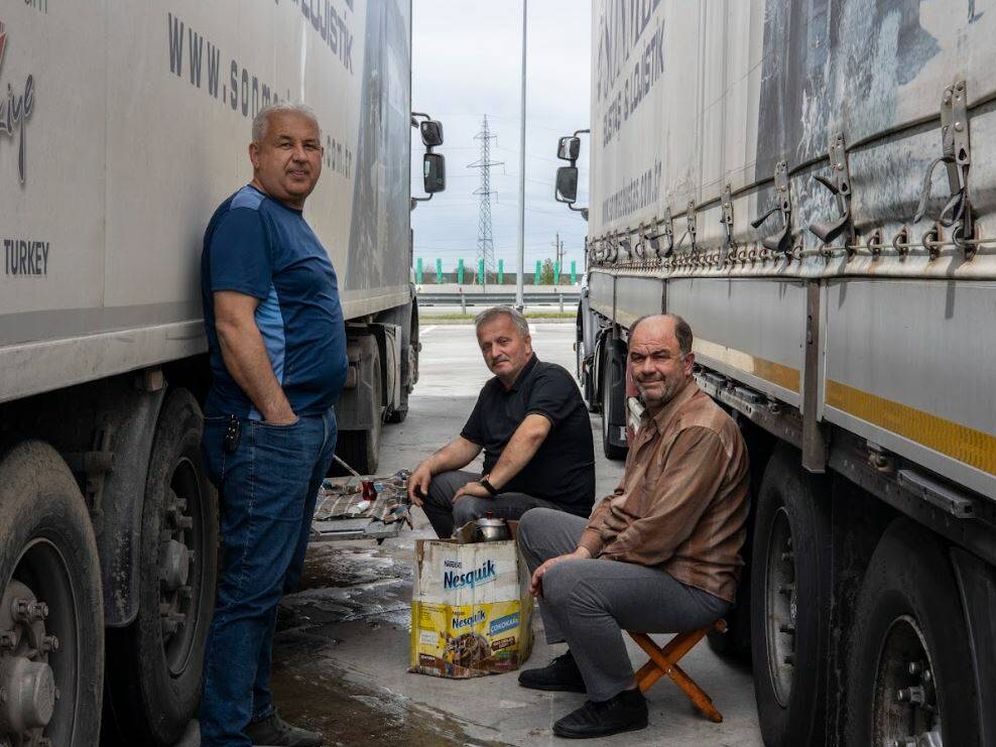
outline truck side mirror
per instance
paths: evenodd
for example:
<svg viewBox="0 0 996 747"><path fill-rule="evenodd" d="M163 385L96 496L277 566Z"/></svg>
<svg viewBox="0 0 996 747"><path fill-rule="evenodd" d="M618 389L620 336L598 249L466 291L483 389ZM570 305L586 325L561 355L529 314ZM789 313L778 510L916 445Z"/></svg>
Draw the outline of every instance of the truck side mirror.
<svg viewBox="0 0 996 747"><path fill-rule="evenodd" d="M580 138L575 136L567 136L559 138L558 153L558 158L562 160L570 161L572 165L578 159L580 152Z"/></svg>
<svg viewBox="0 0 996 747"><path fill-rule="evenodd" d="M422 141L427 148L437 147L443 143L443 127L441 122L436 120L426 120L420 122L419 128Z"/></svg>
<svg viewBox="0 0 996 747"><path fill-rule="evenodd" d="M569 203L574 203L577 199L578 168L574 166L565 166L557 168L556 181L556 191L555 198L558 202Z"/></svg>
<svg viewBox="0 0 996 747"><path fill-rule="evenodd" d="M443 155L432 153L426 153L423 158L423 177L424 189L426 193L431 195L445 190L445 159Z"/></svg>

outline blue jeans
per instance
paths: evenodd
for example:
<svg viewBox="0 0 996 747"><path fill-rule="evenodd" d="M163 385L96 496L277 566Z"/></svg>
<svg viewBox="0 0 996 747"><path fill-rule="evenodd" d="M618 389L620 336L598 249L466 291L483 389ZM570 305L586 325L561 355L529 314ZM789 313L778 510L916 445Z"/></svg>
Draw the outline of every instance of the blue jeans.
<svg viewBox="0 0 996 747"><path fill-rule="evenodd" d="M200 720L202 747L249 747L251 741L243 732L248 723L270 716L273 711L269 680L277 606L282 595L295 589L300 579L318 490L331 461L338 432L333 409L322 415L304 416L291 426L276 426L242 418L240 439L232 454L223 449L229 417L205 418L203 449L208 474L219 490L222 554L215 611L206 645Z"/></svg>

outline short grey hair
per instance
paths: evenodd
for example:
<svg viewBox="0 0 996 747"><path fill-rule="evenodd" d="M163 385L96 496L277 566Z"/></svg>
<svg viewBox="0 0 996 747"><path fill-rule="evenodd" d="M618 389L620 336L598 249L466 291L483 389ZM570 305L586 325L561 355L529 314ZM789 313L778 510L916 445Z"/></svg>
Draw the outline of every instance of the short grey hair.
<svg viewBox="0 0 996 747"><path fill-rule="evenodd" d="M478 314L475 318L475 331L479 334L481 327L493 321L499 317L505 316L511 319L515 327L519 330L520 334L524 337L529 335L529 327L528 322L522 313L510 306L501 305L492 307Z"/></svg>
<svg viewBox="0 0 996 747"><path fill-rule="evenodd" d="M252 121L252 141L258 143L266 137L270 116L274 114L285 113L297 114L311 120L321 135L321 129L315 112L308 106L302 103L286 102L277 102L268 105L261 109L254 117Z"/></svg>
<svg viewBox="0 0 996 747"><path fill-rule="evenodd" d="M684 318L677 314L670 313L666 314L661 314L645 315L638 318L629 328L629 339L632 339L634 333L639 324L648 319L655 318L665 318L669 319L674 323L675 329L675 336L679 346L679 350L682 355L687 355L692 351L693 339L693 334L690 326Z"/></svg>

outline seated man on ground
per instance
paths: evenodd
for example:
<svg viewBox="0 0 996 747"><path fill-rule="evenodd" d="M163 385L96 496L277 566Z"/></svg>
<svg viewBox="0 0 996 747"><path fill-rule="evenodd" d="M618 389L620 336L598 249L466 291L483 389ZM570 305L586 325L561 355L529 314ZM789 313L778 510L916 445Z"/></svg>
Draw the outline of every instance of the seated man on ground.
<svg viewBox="0 0 996 747"><path fill-rule="evenodd" d="M412 502L423 508L439 538L447 538L464 523L491 513L497 518L516 519L534 506L556 509L587 518L594 502L594 452L589 416L573 377L562 366L539 361L533 352L527 320L513 308L501 306L483 311L475 320L477 337L486 365L496 375L483 386L474 409L459 436L423 461L412 474L407 487ZM461 470L478 456L483 447L485 453L483 475Z"/></svg>
<svg viewBox="0 0 996 747"><path fill-rule="evenodd" d="M639 431L630 447L622 481L613 494L600 502L589 519L537 509L530 511L520 521L518 539L531 573L531 590L538 596L548 644L566 641L570 649L546 667L520 672L519 684L534 689L587 692L588 702L552 725L555 735L578 738L598 737L647 726L647 704L637 685L621 631L682 632L706 626L726 613L733 601L742 561L738 554L745 537L749 479L747 450L736 423L699 388L693 378L692 332L685 321L671 314L639 319L630 331L628 366L646 408Z"/></svg>

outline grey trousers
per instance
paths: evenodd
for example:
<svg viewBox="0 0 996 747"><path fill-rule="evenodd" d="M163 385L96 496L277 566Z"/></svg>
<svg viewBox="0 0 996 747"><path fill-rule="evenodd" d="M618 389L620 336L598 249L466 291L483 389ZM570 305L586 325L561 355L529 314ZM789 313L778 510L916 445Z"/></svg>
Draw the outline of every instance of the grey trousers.
<svg viewBox="0 0 996 747"><path fill-rule="evenodd" d="M524 493L512 492L503 492L494 498L461 497L454 505L453 497L457 490L468 482L479 480L482 475L467 471L455 470L437 474L432 479L423 508L438 537L449 538L455 528L461 527L469 521L485 516L489 511L496 518L517 519L528 510L537 507L557 508L556 504Z"/></svg>
<svg viewBox="0 0 996 747"><path fill-rule="evenodd" d="M584 679L589 700L604 701L633 686L634 673L623 639L622 630L652 633L679 632L700 628L721 617L730 607L729 603L705 591L680 583L663 569L604 559L564 561L550 568L543 576L540 608L548 643L567 642ZM540 508L529 511L520 519L517 540L531 572L547 559L576 550L587 520L570 514Z"/></svg>

